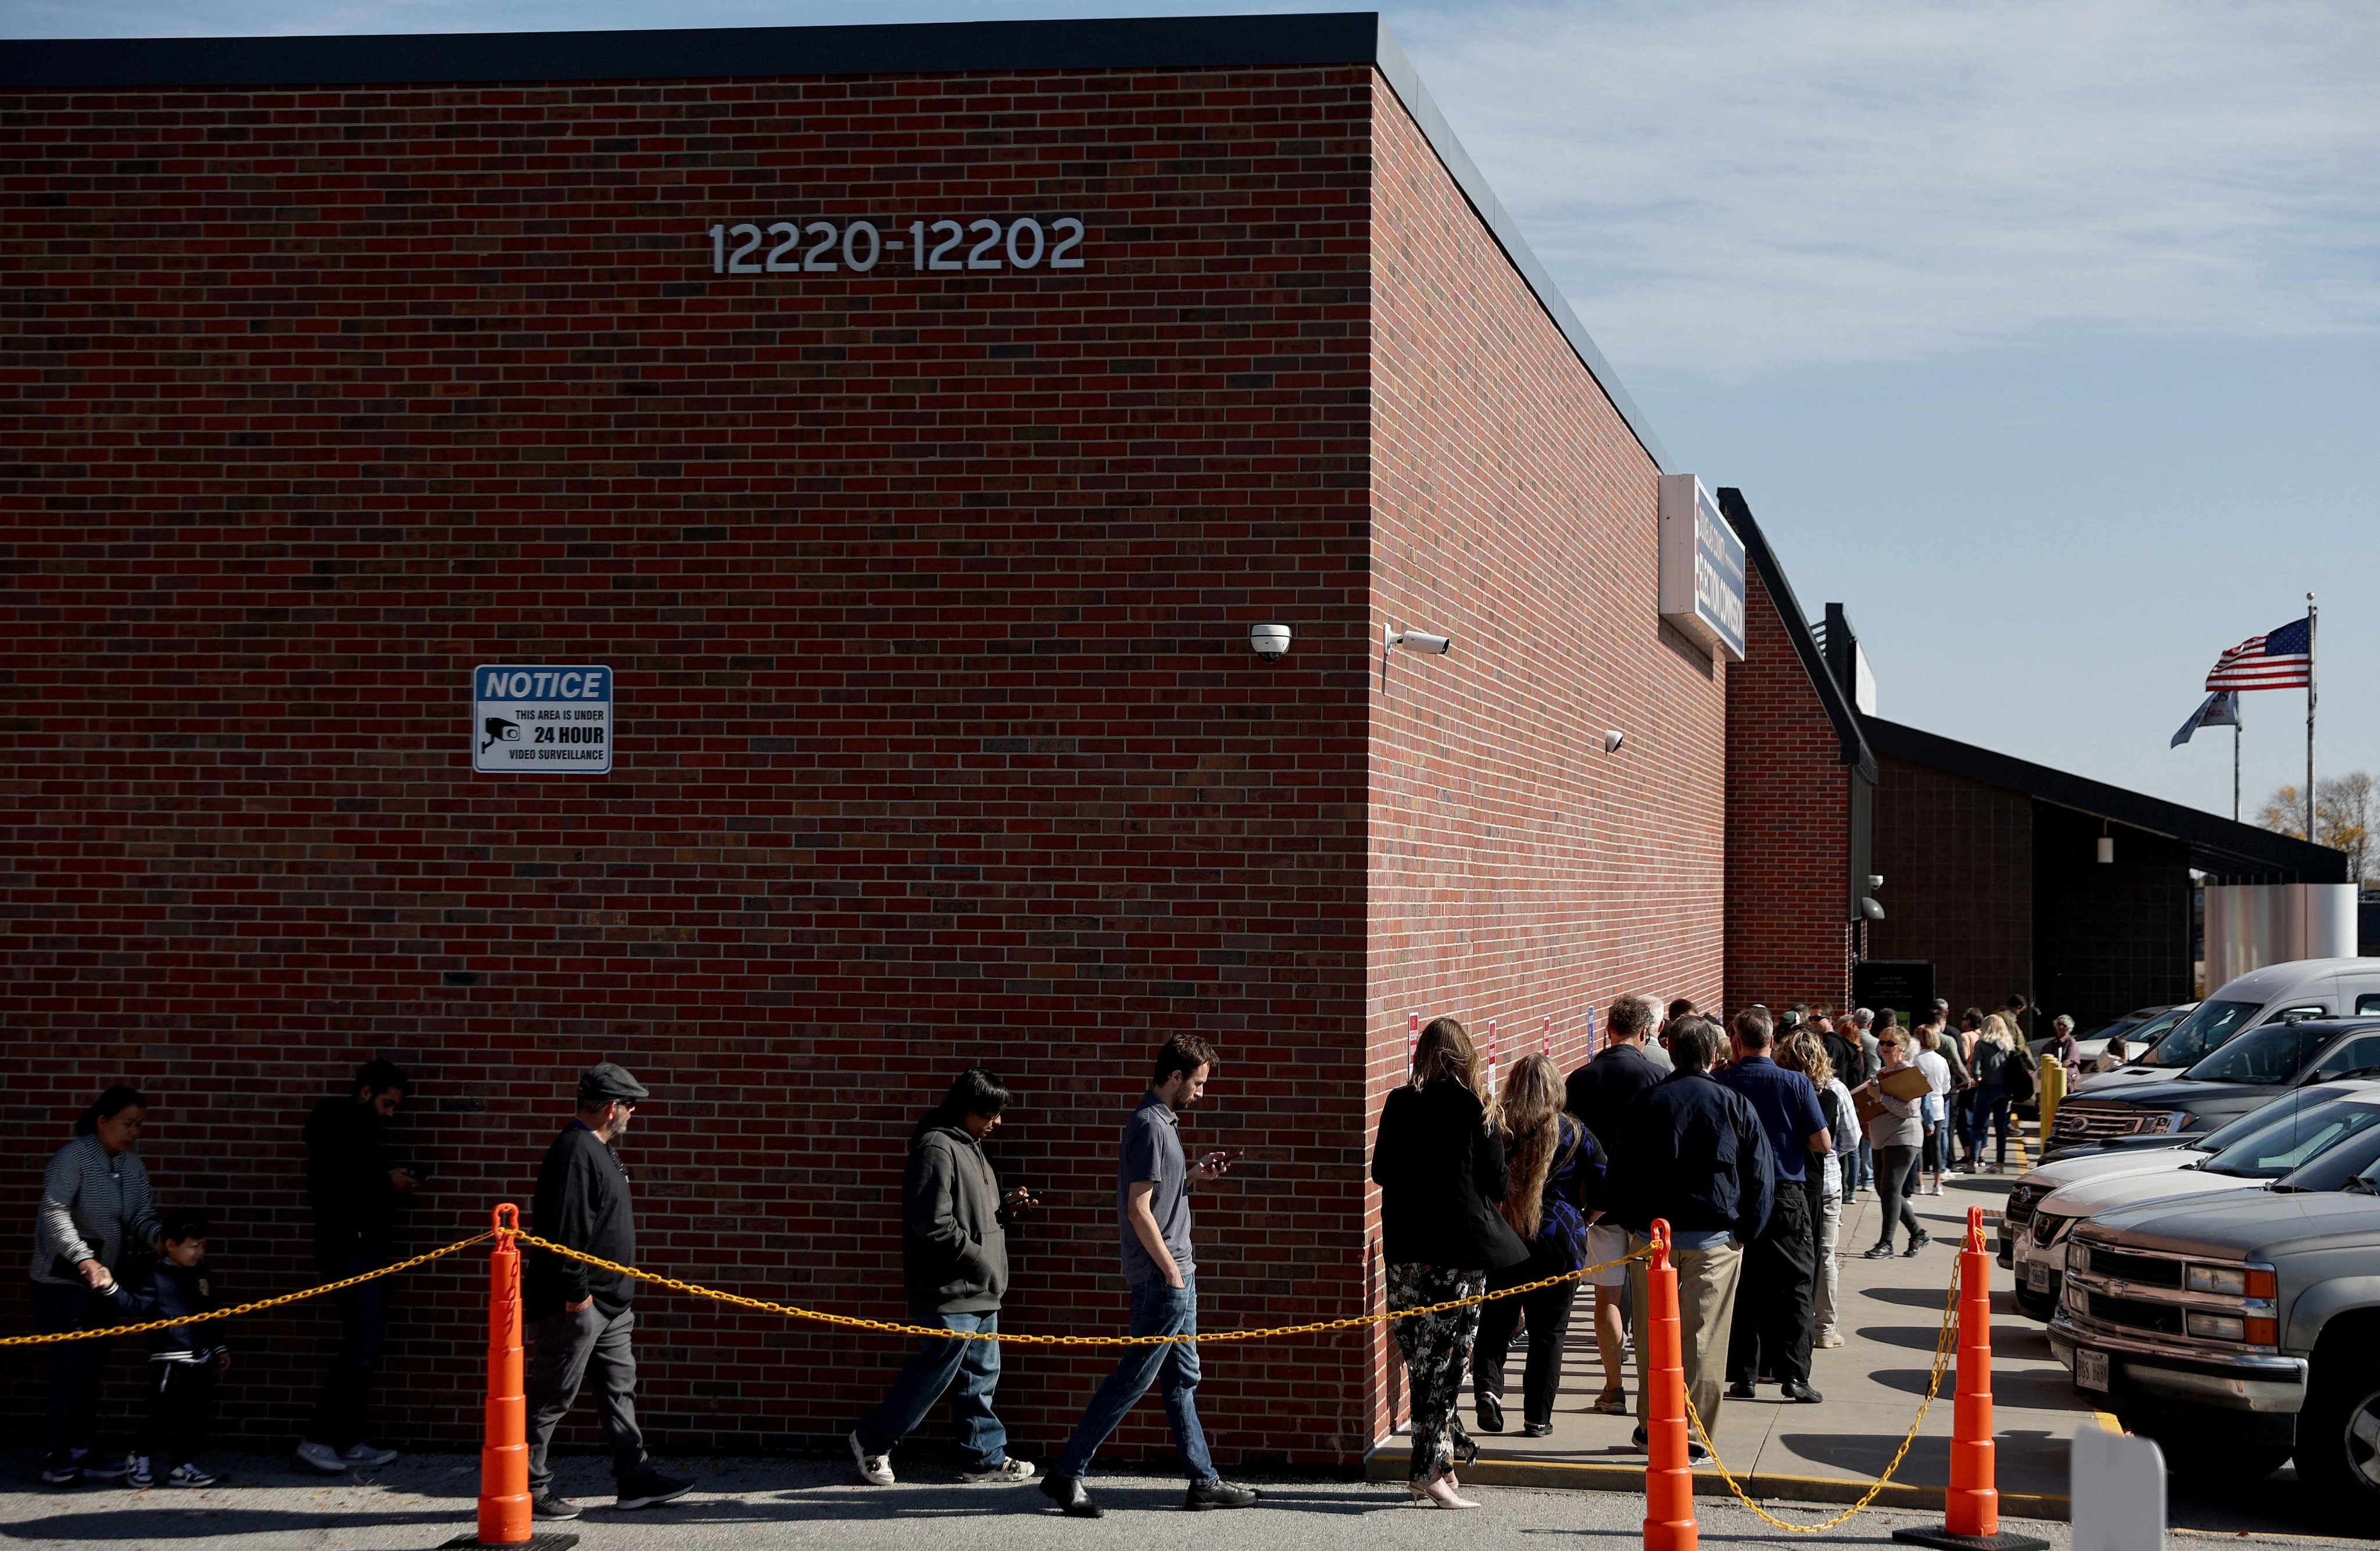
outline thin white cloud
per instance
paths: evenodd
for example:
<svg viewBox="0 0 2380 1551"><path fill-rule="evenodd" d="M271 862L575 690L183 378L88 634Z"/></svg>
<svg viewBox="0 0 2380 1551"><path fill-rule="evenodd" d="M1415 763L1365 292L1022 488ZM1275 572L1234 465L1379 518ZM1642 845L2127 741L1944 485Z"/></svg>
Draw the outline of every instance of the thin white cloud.
<svg viewBox="0 0 2380 1551"><path fill-rule="evenodd" d="M1695 6L1622 4L1435 8L1399 13L1395 22L1451 120L1609 353L1623 365L1743 371L1810 363L1893 361L2082 334L2307 337L2380 328L2380 8L2365 5L2035 4L1880 6L1833 0L1783 6L1726 1Z"/></svg>

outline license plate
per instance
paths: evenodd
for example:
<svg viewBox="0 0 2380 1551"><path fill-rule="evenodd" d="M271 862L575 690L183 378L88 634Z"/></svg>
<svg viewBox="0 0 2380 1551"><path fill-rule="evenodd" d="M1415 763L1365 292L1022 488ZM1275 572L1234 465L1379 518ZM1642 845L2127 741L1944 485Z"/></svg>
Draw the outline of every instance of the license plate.
<svg viewBox="0 0 2380 1551"><path fill-rule="evenodd" d="M2026 1270L2026 1287L2029 1291L2045 1293L2049 1290L2051 1269L2049 1266L2038 1261L2029 1262Z"/></svg>
<svg viewBox="0 0 2380 1551"><path fill-rule="evenodd" d="M2078 1348L2075 1352L2074 1381L2078 1387L2105 1393L2109 1387L2109 1360L2108 1353Z"/></svg>

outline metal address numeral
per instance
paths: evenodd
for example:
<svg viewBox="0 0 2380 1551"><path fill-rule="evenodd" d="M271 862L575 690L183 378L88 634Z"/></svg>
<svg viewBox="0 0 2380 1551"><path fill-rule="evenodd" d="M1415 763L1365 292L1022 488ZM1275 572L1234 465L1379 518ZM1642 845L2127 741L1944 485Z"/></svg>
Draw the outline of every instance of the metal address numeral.
<svg viewBox="0 0 2380 1551"><path fill-rule="evenodd" d="M1083 268L1086 261L1075 252L1086 237L1085 223L1075 216L1050 218L1025 217L1004 224L997 218L913 220L907 224L913 271L986 271ZM880 226L866 220L841 224L822 219L803 223L783 220L767 223L714 224L709 227L713 273L738 274L854 272L865 274L876 268L888 246L896 250L903 245L896 239L888 244Z"/></svg>

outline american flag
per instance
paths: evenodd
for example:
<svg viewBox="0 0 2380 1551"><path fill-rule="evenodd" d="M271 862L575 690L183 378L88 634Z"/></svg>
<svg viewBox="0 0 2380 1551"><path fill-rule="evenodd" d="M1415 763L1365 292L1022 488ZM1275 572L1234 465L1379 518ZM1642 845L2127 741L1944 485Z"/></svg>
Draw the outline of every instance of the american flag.
<svg viewBox="0 0 2380 1551"><path fill-rule="evenodd" d="M2209 691L2266 690L2310 686L2312 671L2310 618L2294 622L2268 634L2256 636L2226 651L2208 675L2204 686Z"/></svg>

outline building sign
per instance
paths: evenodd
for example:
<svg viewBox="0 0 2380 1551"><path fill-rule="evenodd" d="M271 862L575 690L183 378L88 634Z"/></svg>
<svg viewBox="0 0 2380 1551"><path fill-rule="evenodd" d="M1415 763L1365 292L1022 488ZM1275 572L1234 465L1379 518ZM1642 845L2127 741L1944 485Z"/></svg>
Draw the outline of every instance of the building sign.
<svg viewBox="0 0 2380 1551"><path fill-rule="evenodd" d="M914 272L988 272L1083 269L1086 223L1075 216L1001 218L985 216L971 219L923 217L880 226L872 221L783 220L712 224L708 228L711 273L727 274L871 273L881 263Z"/></svg>
<svg viewBox="0 0 2380 1551"><path fill-rule="evenodd" d="M1663 619L1706 648L1742 661L1745 654L1746 554L1741 539L1720 512L1715 499L1694 474L1662 476L1659 484L1659 613Z"/></svg>
<svg viewBox="0 0 2380 1551"><path fill-rule="evenodd" d="M472 732L475 771L482 773L603 774L612 770L613 735L612 670L602 665L483 665L474 669Z"/></svg>

